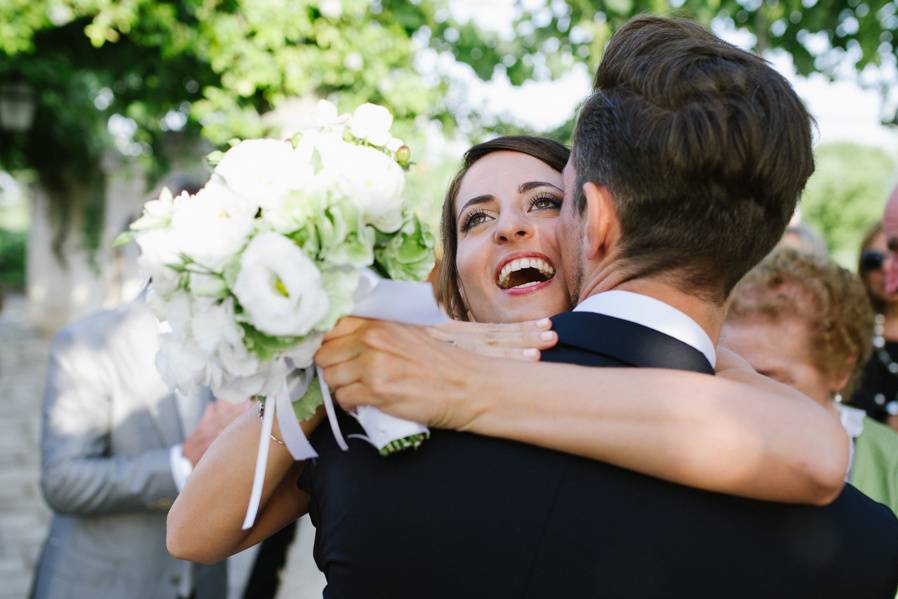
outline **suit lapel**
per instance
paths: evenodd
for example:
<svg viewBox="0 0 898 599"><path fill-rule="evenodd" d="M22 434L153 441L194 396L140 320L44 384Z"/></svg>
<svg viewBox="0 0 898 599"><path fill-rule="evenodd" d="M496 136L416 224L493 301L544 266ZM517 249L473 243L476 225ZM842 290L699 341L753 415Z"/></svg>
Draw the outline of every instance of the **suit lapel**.
<svg viewBox="0 0 898 599"><path fill-rule="evenodd" d="M686 370L714 375L713 367L699 350L663 333L636 323L591 312L566 312L553 317L553 327L559 335L559 344L568 346L607 357L612 360L633 367L664 368Z"/></svg>

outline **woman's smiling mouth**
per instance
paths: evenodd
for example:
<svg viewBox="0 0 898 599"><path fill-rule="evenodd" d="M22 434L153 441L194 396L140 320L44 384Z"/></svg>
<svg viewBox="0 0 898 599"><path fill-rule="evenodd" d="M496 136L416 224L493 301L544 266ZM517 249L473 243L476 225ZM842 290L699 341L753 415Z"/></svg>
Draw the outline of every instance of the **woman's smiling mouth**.
<svg viewBox="0 0 898 599"><path fill-rule="evenodd" d="M515 253L506 257L500 264L497 270L496 281L497 286L504 292L513 295L520 295L534 292L545 287L551 283L555 275L555 267L546 255L538 253Z"/></svg>

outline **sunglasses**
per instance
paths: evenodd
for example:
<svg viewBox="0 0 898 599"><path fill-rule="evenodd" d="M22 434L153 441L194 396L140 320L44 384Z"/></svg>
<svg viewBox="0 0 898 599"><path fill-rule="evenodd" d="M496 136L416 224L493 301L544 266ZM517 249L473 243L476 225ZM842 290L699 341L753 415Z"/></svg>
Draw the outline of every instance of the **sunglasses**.
<svg viewBox="0 0 898 599"><path fill-rule="evenodd" d="M859 264L861 270L866 271L878 270L882 268L885 257L884 253L876 250L867 250L862 252Z"/></svg>

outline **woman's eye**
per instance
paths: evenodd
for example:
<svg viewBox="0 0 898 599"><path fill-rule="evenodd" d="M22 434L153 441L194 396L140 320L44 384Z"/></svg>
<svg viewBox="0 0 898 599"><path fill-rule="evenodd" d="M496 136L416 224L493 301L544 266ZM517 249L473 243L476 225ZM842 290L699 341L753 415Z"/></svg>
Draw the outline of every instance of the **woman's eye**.
<svg viewBox="0 0 898 599"><path fill-rule="evenodd" d="M467 231L473 227L483 223L489 219L489 215L482 211L476 211L468 215L464 220L462 230Z"/></svg>
<svg viewBox="0 0 898 599"><path fill-rule="evenodd" d="M530 204L532 209L540 210L553 209L559 209L562 203L562 199L548 195L546 196L538 196L532 199Z"/></svg>

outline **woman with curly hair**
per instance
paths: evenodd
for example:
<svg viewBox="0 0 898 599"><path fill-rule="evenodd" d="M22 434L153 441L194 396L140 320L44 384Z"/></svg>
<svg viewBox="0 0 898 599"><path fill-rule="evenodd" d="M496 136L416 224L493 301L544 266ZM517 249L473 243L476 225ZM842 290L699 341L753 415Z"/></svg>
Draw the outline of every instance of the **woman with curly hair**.
<svg viewBox="0 0 898 599"><path fill-rule="evenodd" d="M832 410L834 417L838 417L853 441L853 453L847 480L870 497L885 504L898 514L898 436L889 428L866 416L863 410L842 405L842 398L850 396L856 385L863 365L869 357L874 318L863 284L856 276L825 257L784 249L775 252L748 274L734 290L723 334L723 342L745 357L758 372L795 388Z"/></svg>

